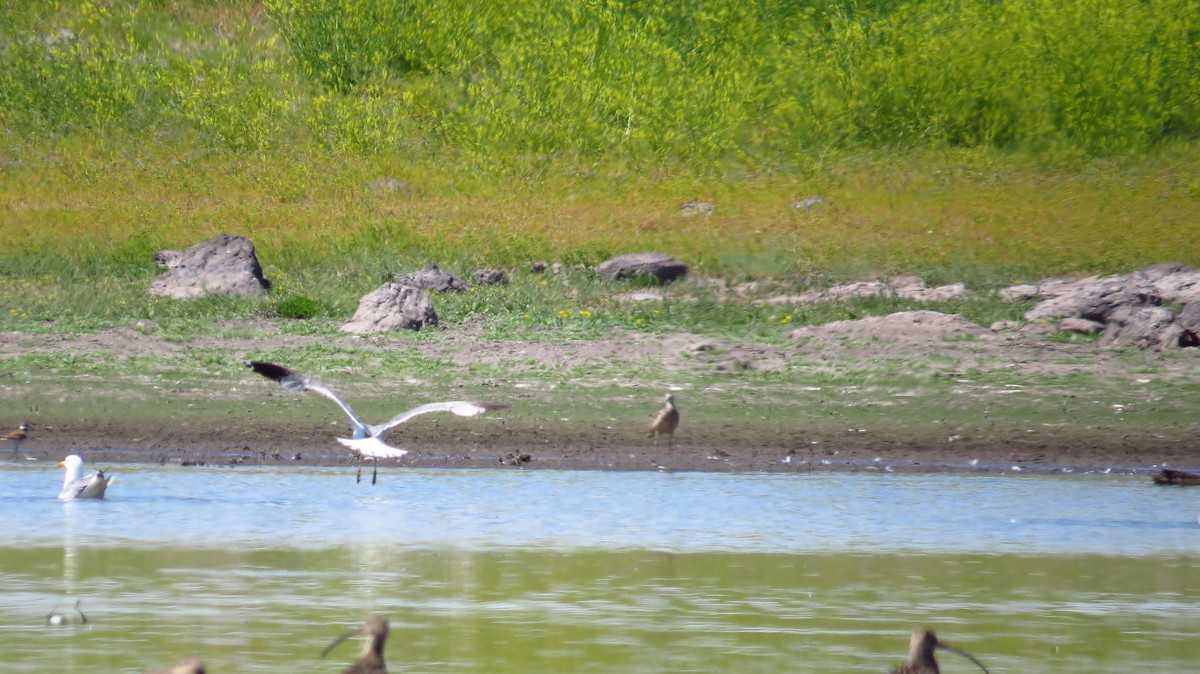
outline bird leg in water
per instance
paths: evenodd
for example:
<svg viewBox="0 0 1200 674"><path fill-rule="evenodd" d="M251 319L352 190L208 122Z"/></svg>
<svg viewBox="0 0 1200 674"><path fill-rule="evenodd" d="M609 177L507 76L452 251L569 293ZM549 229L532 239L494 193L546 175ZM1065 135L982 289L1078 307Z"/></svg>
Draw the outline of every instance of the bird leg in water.
<svg viewBox="0 0 1200 674"><path fill-rule="evenodd" d="M378 460L374 458L373 463L372 485L375 486L377 479L377 470Z"/></svg>

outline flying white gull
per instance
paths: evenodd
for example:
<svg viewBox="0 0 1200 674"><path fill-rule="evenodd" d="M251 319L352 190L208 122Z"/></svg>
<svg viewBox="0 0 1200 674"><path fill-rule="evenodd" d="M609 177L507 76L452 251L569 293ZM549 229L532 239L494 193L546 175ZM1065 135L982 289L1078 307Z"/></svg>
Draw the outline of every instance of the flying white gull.
<svg viewBox="0 0 1200 674"><path fill-rule="evenodd" d="M389 429L422 414L447 411L462 417L471 417L490 411L507 408L508 405L461 401L428 403L399 414L382 424L369 424L360 420L350 407L331 390L311 377L293 371L283 366L268 362L247 361L246 365L259 374L275 381L289 391L296 392L312 391L328 398L338 405L349 418L353 433L351 438L336 438L339 442L352 450L360 460L358 478L361 482L361 459L372 459L374 463L372 485L377 481L377 460L383 458L399 458L407 454L408 450L389 446L381 440L381 436Z"/></svg>
<svg viewBox="0 0 1200 674"><path fill-rule="evenodd" d="M98 471L87 476L83 477L83 460L77 455L70 455L58 465L65 468L65 476L62 490L59 495L59 499L65 500L78 499L100 499L104 498L107 487L113 480L112 476L106 477L103 471Z"/></svg>

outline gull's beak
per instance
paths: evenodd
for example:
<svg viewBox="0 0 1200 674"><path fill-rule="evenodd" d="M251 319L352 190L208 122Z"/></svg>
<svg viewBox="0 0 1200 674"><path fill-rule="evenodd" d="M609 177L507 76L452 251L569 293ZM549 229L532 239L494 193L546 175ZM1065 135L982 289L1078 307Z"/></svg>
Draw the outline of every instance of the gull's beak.
<svg viewBox="0 0 1200 674"><path fill-rule="evenodd" d="M60 467L65 467L65 461L60 461L58 465Z"/></svg>

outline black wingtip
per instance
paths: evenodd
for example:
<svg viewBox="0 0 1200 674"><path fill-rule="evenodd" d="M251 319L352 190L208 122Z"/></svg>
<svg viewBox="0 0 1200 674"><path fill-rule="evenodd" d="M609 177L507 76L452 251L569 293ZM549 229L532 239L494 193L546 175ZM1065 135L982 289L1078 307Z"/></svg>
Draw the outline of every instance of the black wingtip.
<svg viewBox="0 0 1200 674"><path fill-rule="evenodd" d="M273 363L260 361L246 361L245 365L262 376L269 378L277 382L281 382L286 377L293 375L293 372L287 368Z"/></svg>

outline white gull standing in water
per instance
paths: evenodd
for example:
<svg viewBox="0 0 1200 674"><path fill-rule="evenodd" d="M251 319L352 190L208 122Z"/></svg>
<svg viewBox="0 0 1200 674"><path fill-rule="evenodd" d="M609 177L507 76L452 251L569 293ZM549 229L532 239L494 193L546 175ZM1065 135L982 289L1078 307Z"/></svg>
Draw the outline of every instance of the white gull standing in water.
<svg viewBox="0 0 1200 674"><path fill-rule="evenodd" d="M372 485L377 481L377 460L383 458L399 458L407 454L408 450L389 446L380 439L384 432L412 418L426 413L447 411L462 417L471 417L490 411L507 408L507 405L460 401L428 403L399 414L382 424L371 424L361 421L349 406L331 390L311 377L293 371L283 366L268 362L256 361L247 361L246 365L262 376L272 379L288 390L294 392L312 391L328 398L338 405L349 418L353 433L351 438L337 438L338 442L351 449L360 460L357 480L361 481L361 459L373 459Z"/></svg>
<svg viewBox="0 0 1200 674"><path fill-rule="evenodd" d="M59 499L65 500L78 499L100 499L104 498L107 487L113 480L112 476L106 477L103 471L98 471L87 476L83 476L83 460L77 455L71 455L58 464L65 469L65 476L62 490L59 495Z"/></svg>

